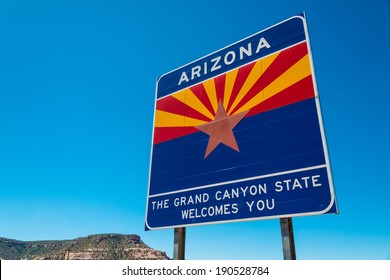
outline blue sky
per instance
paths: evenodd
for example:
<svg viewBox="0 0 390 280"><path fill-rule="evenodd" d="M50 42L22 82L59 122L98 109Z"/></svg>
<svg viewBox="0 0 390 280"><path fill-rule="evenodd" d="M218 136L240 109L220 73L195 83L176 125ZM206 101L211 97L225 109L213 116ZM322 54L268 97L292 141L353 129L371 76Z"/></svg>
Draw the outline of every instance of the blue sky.
<svg viewBox="0 0 390 280"><path fill-rule="evenodd" d="M294 218L295 241L298 259L390 259L390 223L386 220L389 215L390 184L388 178L390 152L389 145L389 84L390 4L389 0L359 1L207 1L118 1L96 0L20 1L0 0L0 236L23 240L70 239L91 234L115 232L139 234L148 245L167 252L171 257L173 249L173 229L144 232L144 225L156 80L158 76L304 11L307 17L318 87L340 214ZM191 259L282 259L279 219L187 228L186 258Z"/></svg>

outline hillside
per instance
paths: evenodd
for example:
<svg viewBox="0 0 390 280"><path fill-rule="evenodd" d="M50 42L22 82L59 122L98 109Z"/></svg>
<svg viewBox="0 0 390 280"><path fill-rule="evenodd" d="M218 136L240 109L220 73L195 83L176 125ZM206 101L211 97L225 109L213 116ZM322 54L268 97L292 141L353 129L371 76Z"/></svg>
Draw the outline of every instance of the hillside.
<svg viewBox="0 0 390 280"><path fill-rule="evenodd" d="M96 235L91 235L70 240L46 241L21 241L10 239L0 237L0 259L11 260L20 260L24 259L31 260L162 260L169 259L165 253L151 248L144 243L138 235L106 234L98 234Z"/></svg>

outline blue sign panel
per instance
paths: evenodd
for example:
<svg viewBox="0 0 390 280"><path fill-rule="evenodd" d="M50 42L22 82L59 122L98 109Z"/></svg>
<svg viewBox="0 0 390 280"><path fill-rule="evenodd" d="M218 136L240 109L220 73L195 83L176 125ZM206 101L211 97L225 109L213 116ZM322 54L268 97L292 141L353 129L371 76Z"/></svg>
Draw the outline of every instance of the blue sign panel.
<svg viewBox="0 0 390 280"><path fill-rule="evenodd" d="M151 159L146 221L146 230L204 224L310 215L337 212L318 98L312 66L305 18L300 14L218 51L166 74L160 77L157 83L152 152Z"/></svg>

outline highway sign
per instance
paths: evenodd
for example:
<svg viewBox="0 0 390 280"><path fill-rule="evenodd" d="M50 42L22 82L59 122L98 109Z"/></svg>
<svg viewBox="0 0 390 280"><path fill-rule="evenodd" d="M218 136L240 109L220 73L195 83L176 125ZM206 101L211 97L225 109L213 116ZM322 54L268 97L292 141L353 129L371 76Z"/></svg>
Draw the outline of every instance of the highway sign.
<svg viewBox="0 0 390 280"><path fill-rule="evenodd" d="M266 219L337 212L320 108L312 61L306 22L304 15L297 15L186 65L163 75L157 80L153 138L145 226L146 230L226 222Z"/></svg>

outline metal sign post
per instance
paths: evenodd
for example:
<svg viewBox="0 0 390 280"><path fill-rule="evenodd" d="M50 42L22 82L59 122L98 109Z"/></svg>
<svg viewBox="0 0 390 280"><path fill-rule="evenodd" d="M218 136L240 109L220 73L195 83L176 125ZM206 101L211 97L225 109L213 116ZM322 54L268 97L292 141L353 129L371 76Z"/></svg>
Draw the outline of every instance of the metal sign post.
<svg viewBox="0 0 390 280"><path fill-rule="evenodd" d="M292 217L287 217L289 218L281 218L280 221L282 239L283 253L284 260L296 260L296 255L293 230Z"/></svg>
<svg viewBox="0 0 390 280"><path fill-rule="evenodd" d="M184 260L185 258L185 243L186 233L186 229L185 227L181 227L179 228L174 228L174 248L173 259L176 260Z"/></svg>

